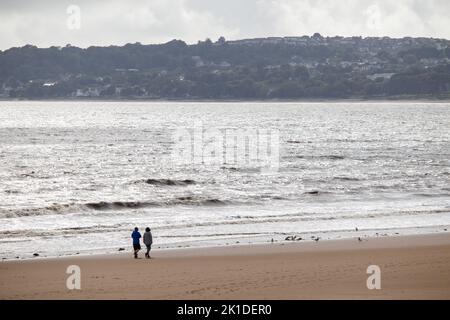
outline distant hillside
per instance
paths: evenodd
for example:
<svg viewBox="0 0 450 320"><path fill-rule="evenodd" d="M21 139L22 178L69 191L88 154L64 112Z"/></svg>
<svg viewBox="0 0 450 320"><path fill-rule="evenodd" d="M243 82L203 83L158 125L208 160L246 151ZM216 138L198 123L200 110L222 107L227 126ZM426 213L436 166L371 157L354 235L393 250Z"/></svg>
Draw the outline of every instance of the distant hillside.
<svg viewBox="0 0 450 320"><path fill-rule="evenodd" d="M425 98L450 98L450 41L441 39L417 38L405 38L401 39L381 38L342 37L324 38L319 33L314 36L254 39L234 41L226 41L223 37L215 42L208 40L193 45L177 40L158 45L128 44L124 46L94 47L83 49L68 45L63 47L38 48L32 45L0 51L0 98L41 99L49 98L62 99L70 98L141 99L329 99L360 98L365 99L406 97Z"/></svg>

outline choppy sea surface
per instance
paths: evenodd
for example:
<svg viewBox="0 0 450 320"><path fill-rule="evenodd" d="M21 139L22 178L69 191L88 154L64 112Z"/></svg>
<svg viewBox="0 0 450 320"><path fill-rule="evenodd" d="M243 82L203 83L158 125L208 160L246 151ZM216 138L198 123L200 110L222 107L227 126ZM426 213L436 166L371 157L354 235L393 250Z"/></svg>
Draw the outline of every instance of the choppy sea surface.
<svg viewBox="0 0 450 320"><path fill-rule="evenodd" d="M152 227L156 248L166 248L283 241L287 236L294 235L308 241L315 237L324 239L443 232L450 226L450 103L376 103L283 103L121 102L32 102L1 101L0 106L0 258L29 258L35 253L46 256L117 252L119 248L130 249L132 227ZM193 141L193 150L215 136L205 133L212 130L221 140L231 132L237 137L266 130L276 133L276 167L265 171L256 163L243 163L226 157L213 165L206 161L178 161L173 151L179 146L180 132ZM195 141L195 129L204 140ZM252 153L250 143L244 154Z"/></svg>

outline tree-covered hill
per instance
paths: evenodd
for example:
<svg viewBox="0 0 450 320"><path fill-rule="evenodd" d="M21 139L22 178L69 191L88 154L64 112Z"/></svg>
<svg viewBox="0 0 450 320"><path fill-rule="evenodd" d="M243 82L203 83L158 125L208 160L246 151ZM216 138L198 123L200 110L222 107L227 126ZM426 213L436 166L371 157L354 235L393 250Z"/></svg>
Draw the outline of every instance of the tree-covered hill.
<svg viewBox="0 0 450 320"><path fill-rule="evenodd" d="M215 42L207 40L191 46L179 40L157 45L128 44L124 46L94 47L83 49L68 45L63 47L38 48L32 45L0 51L0 97L28 99L54 98L61 99L69 98L148 99L259 99L374 98L409 97L450 98L450 41L441 39L415 38L392 39L388 38L335 37L327 39L316 33L314 36L254 39L234 41L226 41L223 37Z"/></svg>

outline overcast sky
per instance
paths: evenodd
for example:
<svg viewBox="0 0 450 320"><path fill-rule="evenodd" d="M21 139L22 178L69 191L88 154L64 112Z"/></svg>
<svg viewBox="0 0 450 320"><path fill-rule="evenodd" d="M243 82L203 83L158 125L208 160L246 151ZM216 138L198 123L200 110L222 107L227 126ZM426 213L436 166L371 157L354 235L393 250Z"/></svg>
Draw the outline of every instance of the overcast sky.
<svg viewBox="0 0 450 320"><path fill-rule="evenodd" d="M94 45L124 44L138 42L145 44L166 42L175 39L181 39L189 43L194 43L208 37L215 41L220 35L230 39L276 36L290 36L311 35L317 31L326 36L342 35L383 36L399 37L408 36L422 36L450 39L450 0L253 0L38 0L0 0L0 49L31 44L41 47L70 44L83 47ZM78 20L78 7L80 12Z"/></svg>

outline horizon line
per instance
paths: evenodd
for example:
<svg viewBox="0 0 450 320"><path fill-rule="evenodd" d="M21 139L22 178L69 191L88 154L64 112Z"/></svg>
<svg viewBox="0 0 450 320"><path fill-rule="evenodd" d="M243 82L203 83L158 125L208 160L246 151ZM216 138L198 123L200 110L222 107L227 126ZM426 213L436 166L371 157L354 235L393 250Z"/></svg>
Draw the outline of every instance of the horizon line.
<svg viewBox="0 0 450 320"><path fill-rule="evenodd" d="M336 35L332 36L323 36L319 33L314 33L313 35L281 36L272 36L264 37L246 38L234 39L228 40L224 38L226 43L254 40L275 39L296 39L307 38L312 39L316 38L321 39L334 39L338 38L347 39L360 39L364 40L371 39L379 39L377 40L386 39L395 40L410 39L414 39L446 41L450 41L450 39L420 36L405 36L401 37L379 36L365 36L361 35L345 36ZM165 42L143 43L139 41L133 42L128 42L124 44L94 45L84 46L73 45L69 43L62 45L54 45L43 47L28 43L21 46L14 46L4 49L0 49L0 53L13 49L19 49L27 47L34 47L40 49L60 48L69 47L82 49L86 49L94 47L99 47L103 48L112 47L123 47L127 45L135 45L150 46L165 45L174 42L182 42L188 46L194 46L209 41L214 44L218 44L221 38L220 36L215 42L208 37L203 40L197 40L197 43L189 43L181 39L174 38L171 40Z"/></svg>

